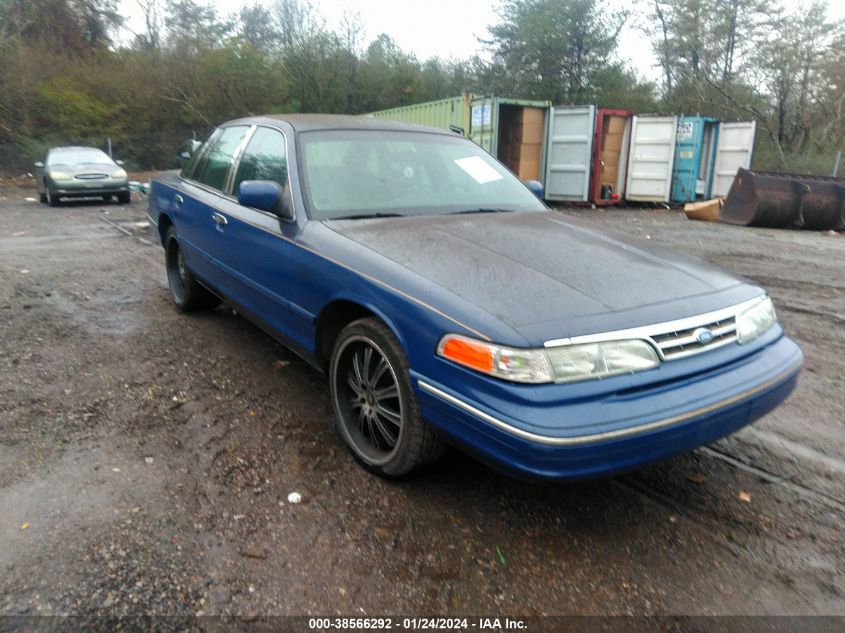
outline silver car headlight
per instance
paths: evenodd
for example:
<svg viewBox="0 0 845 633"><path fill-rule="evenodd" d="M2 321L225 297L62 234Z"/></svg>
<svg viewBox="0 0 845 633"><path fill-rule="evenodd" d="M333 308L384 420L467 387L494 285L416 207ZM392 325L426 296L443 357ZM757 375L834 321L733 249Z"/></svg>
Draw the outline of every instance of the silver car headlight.
<svg viewBox="0 0 845 633"><path fill-rule="evenodd" d="M111 173L111 178L116 179L123 179L127 177L127 172L123 169L122 168L115 171Z"/></svg>
<svg viewBox="0 0 845 633"><path fill-rule="evenodd" d="M644 340L631 339L572 345L550 348L545 351L551 363L556 382L572 382L591 379L597 379L650 369L660 365L660 360L654 348Z"/></svg>
<svg viewBox="0 0 845 633"><path fill-rule="evenodd" d="M660 359L652 346L643 340L624 340L563 346L545 349L516 349L485 342L459 335L450 334L443 337L438 346L438 355L471 369L499 378L516 382L540 384L556 382L561 383L595 379L650 369L660 364Z"/></svg>
<svg viewBox="0 0 845 633"><path fill-rule="evenodd" d="M50 171L49 176L52 180L57 181L62 181L72 179L70 175L64 172L56 171Z"/></svg>
<svg viewBox="0 0 845 633"><path fill-rule="evenodd" d="M744 311L736 316L736 328L738 343L743 344L752 341L764 333L773 326L776 321L776 314L770 297L765 297L759 302Z"/></svg>

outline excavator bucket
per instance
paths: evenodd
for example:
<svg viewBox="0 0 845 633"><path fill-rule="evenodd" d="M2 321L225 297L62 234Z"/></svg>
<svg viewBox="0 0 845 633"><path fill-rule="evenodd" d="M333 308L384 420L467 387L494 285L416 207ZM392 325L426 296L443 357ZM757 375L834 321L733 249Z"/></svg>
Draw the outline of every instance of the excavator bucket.
<svg viewBox="0 0 845 633"><path fill-rule="evenodd" d="M777 228L803 228L813 230L845 230L845 179L748 170L740 168L736 176L720 213L720 220L732 224Z"/></svg>

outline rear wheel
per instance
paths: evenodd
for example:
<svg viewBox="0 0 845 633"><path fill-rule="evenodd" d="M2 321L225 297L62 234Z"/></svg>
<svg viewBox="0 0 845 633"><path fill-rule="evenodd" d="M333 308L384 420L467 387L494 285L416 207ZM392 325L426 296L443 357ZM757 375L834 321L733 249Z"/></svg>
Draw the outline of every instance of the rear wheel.
<svg viewBox="0 0 845 633"><path fill-rule="evenodd" d="M402 476L436 459L442 452L442 442L435 432L421 417L410 384L407 359L399 343L388 328L377 319L367 318L352 323L342 330L335 344L329 372L331 393L337 429L354 456L367 468L376 474L387 477Z"/></svg>
<svg viewBox="0 0 845 633"><path fill-rule="evenodd" d="M167 231L165 238L166 271L173 301L180 310L186 312L215 307L220 304L220 299L198 283L185 262L181 247L178 242L175 228L171 226Z"/></svg>

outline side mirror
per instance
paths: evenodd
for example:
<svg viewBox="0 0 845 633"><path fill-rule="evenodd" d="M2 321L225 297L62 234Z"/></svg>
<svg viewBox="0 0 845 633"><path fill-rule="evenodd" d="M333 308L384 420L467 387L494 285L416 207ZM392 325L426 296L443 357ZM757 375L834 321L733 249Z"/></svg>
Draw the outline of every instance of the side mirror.
<svg viewBox="0 0 845 633"><path fill-rule="evenodd" d="M125 165L124 161L120 160L114 160L115 164L122 167Z"/></svg>
<svg viewBox="0 0 845 633"><path fill-rule="evenodd" d="M283 220L289 221L295 219L289 193L279 184L272 181L252 180L240 182L238 193L238 201L241 205L272 213L276 215Z"/></svg>
<svg viewBox="0 0 845 633"><path fill-rule="evenodd" d="M44 163L40 161L37 161L33 163L36 168L42 168L44 167Z"/></svg>
<svg viewBox="0 0 845 633"><path fill-rule="evenodd" d="M544 196L544 187L542 183L536 180L527 180L523 182L535 195L535 196L541 200L543 200Z"/></svg>

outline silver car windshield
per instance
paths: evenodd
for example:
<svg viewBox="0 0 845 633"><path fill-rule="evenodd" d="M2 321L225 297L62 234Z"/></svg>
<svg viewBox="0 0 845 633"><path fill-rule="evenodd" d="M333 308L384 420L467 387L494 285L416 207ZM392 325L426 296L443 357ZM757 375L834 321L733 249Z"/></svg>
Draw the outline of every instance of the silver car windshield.
<svg viewBox="0 0 845 633"><path fill-rule="evenodd" d="M328 130L301 133L299 139L306 202L312 219L321 220L390 215L431 215L496 211L547 211L545 207L517 177L473 142L457 136L415 132L371 130Z"/></svg>
<svg viewBox="0 0 845 633"><path fill-rule="evenodd" d="M88 164L102 164L109 165L113 163L112 159L104 152L98 149L92 148L81 148L77 149L67 149L49 152L47 163L49 165L65 165Z"/></svg>

